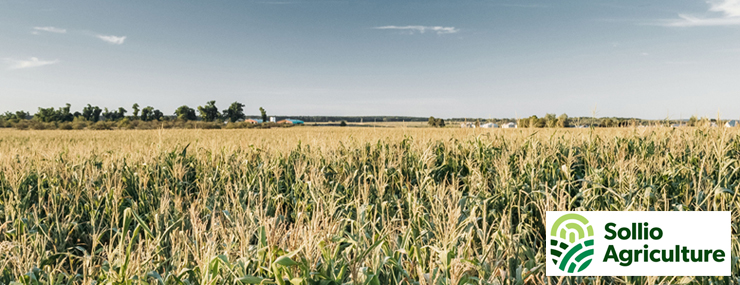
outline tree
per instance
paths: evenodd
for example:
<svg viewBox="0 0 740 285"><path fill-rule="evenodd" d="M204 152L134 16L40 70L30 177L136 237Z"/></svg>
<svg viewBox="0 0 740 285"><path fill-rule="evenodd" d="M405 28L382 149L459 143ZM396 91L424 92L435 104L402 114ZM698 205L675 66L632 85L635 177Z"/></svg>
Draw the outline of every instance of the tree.
<svg viewBox="0 0 740 285"><path fill-rule="evenodd" d="M197 120L197 118L195 110L185 105L182 105L176 109L175 114L176 115L178 119L185 120Z"/></svg>
<svg viewBox="0 0 740 285"><path fill-rule="evenodd" d="M199 114L200 112L200 117L205 121L211 122L216 120L220 118L218 109L215 105L216 100L211 100L213 101L208 101L206 105L204 106L199 106L198 109Z"/></svg>
<svg viewBox="0 0 740 285"><path fill-rule="evenodd" d="M517 120L517 124L519 128L528 128L529 126L529 118L525 118L527 119L519 119Z"/></svg>
<svg viewBox="0 0 740 285"><path fill-rule="evenodd" d="M434 118L433 116L428 119L428 125L432 126L433 127L445 127L445 124L443 119L439 118Z"/></svg>
<svg viewBox="0 0 740 285"><path fill-rule="evenodd" d="M141 110L141 114L140 119L144 121L148 121L152 120L152 114L154 110L153 107L149 106L147 106Z"/></svg>
<svg viewBox="0 0 740 285"><path fill-rule="evenodd" d="M546 126L546 122L545 118L539 118L535 115L533 115L526 119L523 119L524 123L525 124L521 124L520 123L521 127L538 128L542 128Z"/></svg>
<svg viewBox="0 0 740 285"><path fill-rule="evenodd" d="M428 125L434 127L438 126L437 125L437 119L436 119L432 116L430 116L428 120Z"/></svg>
<svg viewBox="0 0 740 285"><path fill-rule="evenodd" d="M557 122L556 115L554 114L547 113L545 117L543 118L545 123L546 127L551 128L555 127L557 124Z"/></svg>
<svg viewBox="0 0 740 285"><path fill-rule="evenodd" d="M439 118L438 118L436 122L436 126L439 127L445 128L443 127L445 127L445 123L443 119Z"/></svg>
<svg viewBox="0 0 740 285"><path fill-rule="evenodd" d="M160 110L156 109L154 111L153 109L151 116L150 115L150 120L162 120L163 116L164 116L162 112Z"/></svg>
<svg viewBox="0 0 740 285"><path fill-rule="evenodd" d="M2 118L6 120L11 120L16 121L21 120L25 120L30 114L24 111L16 111L15 113L7 111L2 115L0 115L0 118Z"/></svg>
<svg viewBox="0 0 740 285"><path fill-rule="evenodd" d="M64 122L69 122L73 121L74 117L74 115L70 112L71 106L71 104L67 103L64 108L60 108L60 112L59 114L60 118L59 119Z"/></svg>
<svg viewBox="0 0 740 285"><path fill-rule="evenodd" d="M134 103L132 107L133 111L133 117L134 119L138 119L139 111L140 110L139 107L140 107L138 103Z"/></svg>
<svg viewBox="0 0 740 285"><path fill-rule="evenodd" d="M124 107L119 107L118 110L117 119L121 119L125 118L125 113L128 111L123 108Z"/></svg>
<svg viewBox="0 0 740 285"><path fill-rule="evenodd" d="M340 122L340 126L343 127L347 126L346 120L345 122L344 120Z"/></svg>
<svg viewBox="0 0 740 285"><path fill-rule="evenodd" d="M41 122L50 122L55 121L55 114L54 109L53 107L47 108L43 108L39 107L37 113L33 115L34 120L37 120Z"/></svg>
<svg viewBox="0 0 740 285"><path fill-rule="evenodd" d="M111 112L110 113L107 107L106 107L102 113L103 118L107 121L109 120L113 120L113 116Z"/></svg>
<svg viewBox="0 0 740 285"><path fill-rule="evenodd" d="M268 118L267 119L267 114L264 108L260 107L259 110L261 114L262 120L263 122L267 122Z"/></svg>
<svg viewBox="0 0 740 285"><path fill-rule="evenodd" d="M45 122L71 122L74 117L70 111L71 105L67 103L65 107L61 107L56 110L52 107L47 108L43 108L39 107L38 112L34 115L34 119L38 121Z"/></svg>
<svg viewBox="0 0 740 285"><path fill-rule="evenodd" d="M687 126L696 126L697 122L698 121L696 116L694 115L692 115L689 120L687 124L689 125Z"/></svg>
<svg viewBox="0 0 740 285"><path fill-rule="evenodd" d="M245 119L246 117L244 113L243 112L243 108L245 105L237 102L233 102L228 109L224 110L223 115L224 117L229 119L230 122L235 122L241 119Z"/></svg>
<svg viewBox="0 0 740 285"><path fill-rule="evenodd" d="M100 118L101 113L102 111L99 107L88 104L87 106L83 108L82 116L85 120L93 122L97 122Z"/></svg>
<svg viewBox="0 0 740 285"><path fill-rule="evenodd" d="M614 120L610 118L605 118L607 119L602 120L599 126L602 127L613 127L615 125L615 121Z"/></svg>
<svg viewBox="0 0 740 285"><path fill-rule="evenodd" d="M557 120L557 126L561 128L564 128L569 126L569 122L567 114L563 114L559 116Z"/></svg>
<svg viewBox="0 0 740 285"><path fill-rule="evenodd" d="M15 115L17 120L23 120L27 119L30 115L28 112L22 111L16 111Z"/></svg>

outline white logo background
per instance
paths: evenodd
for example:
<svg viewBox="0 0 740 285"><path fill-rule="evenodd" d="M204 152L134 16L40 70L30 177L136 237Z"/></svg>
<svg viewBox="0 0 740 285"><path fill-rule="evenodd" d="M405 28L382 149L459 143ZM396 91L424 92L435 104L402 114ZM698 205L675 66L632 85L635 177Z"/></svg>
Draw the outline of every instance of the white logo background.
<svg viewBox="0 0 740 285"><path fill-rule="evenodd" d="M547 227L547 256L546 275L551 276L731 276L731 215L729 211L715 212L680 212L676 211L656 212L643 212L627 211L623 212L595 211L573 212L548 211L546 215ZM594 231L594 251L593 260L589 266L581 272L570 274L561 270L552 263L553 257L550 252L550 230L557 219L561 216L570 213L576 213L586 218L593 227ZM716 262L710 257L710 262L654 262L649 260L644 263L643 254L639 255L639 261L634 262L634 254L632 264L625 267L612 260L603 261L609 245L614 245L617 255L622 250L636 250L643 249L645 244L649 245L648 250L674 250L676 245L696 250L702 249L721 250L725 252L724 262ZM633 223L642 223L647 222L649 228L658 227L663 230L663 237L659 240L622 240L618 238L611 240L604 238L608 234L604 227L609 222L616 223L614 230L624 227L631 229Z"/></svg>

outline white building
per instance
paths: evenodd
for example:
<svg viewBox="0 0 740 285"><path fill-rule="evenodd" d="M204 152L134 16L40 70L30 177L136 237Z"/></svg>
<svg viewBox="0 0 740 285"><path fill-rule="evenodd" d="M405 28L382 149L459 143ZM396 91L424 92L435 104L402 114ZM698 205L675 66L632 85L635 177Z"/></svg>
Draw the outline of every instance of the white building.
<svg viewBox="0 0 740 285"><path fill-rule="evenodd" d="M480 127L483 128L499 128L499 125L498 125L494 123L488 123L484 124L481 124Z"/></svg>
<svg viewBox="0 0 740 285"><path fill-rule="evenodd" d="M510 123L507 123L503 125L502 124L502 128L517 128L517 124L513 122L508 122Z"/></svg>
<svg viewBox="0 0 740 285"><path fill-rule="evenodd" d="M738 125L738 121L734 120L730 120L732 121L728 121L725 125L725 127L737 127Z"/></svg>
<svg viewBox="0 0 740 285"><path fill-rule="evenodd" d="M461 128L475 128L475 124L471 122L465 122L461 123Z"/></svg>

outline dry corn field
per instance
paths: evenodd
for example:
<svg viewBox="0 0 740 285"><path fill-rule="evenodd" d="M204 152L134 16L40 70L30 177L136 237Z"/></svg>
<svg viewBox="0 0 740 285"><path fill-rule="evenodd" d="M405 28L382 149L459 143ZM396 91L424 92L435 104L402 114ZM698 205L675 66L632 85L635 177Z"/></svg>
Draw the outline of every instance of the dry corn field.
<svg viewBox="0 0 740 285"><path fill-rule="evenodd" d="M740 131L724 128L646 128L555 130L512 129L508 130L296 127L287 129L211 130L54 131L0 130L0 284L422 284L738 284L740 280L738 229L740 222ZM732 277L545 277L545 214L547 210L638 211L732 211Z"/></svg>

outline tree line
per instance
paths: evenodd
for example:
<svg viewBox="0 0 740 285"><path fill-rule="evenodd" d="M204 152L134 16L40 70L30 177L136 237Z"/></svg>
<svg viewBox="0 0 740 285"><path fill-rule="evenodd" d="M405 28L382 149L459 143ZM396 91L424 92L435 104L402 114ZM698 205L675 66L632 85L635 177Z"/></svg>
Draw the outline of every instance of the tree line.
<svg viewBox="0 0 740 285"><path fill-rule="evenodd" d="M244 111L245 104L237 102L231 103L228 108L220 111L216 105L216 101L212 100L201 106L194 108L184 105L177 108L172 116L167 116L161 111L151 106L142 107L138 103L132 104L130 116L128 111L123 106L116 109L102 108L88 104L79 111L72 111L70 103L58 108L51 107L47 108L39 107L35 115L24 111L6 112L0 115L0 127L35 128L101 128L106 129L115 128L131 128L130 126L147 128L157 122L170 122L173 127L184 127L191 126L195 127L212 128L228 123L234 123L244 121L247 117ZM266 110L260 106L259 111L263 126L269 124ZM193 121L189 125L183 124ZM176 126L178 122L182 126Z"/></svg>
<svg viewBox="0 0 740 285"><path fill-rule="evenodd" d="M448 120L456 122L468 122L478 127L482 124L487 123L495 123L501 125L511 122L515 122L519 128L557 128L580 127L597 127L606 128L621 127L644 126L708 126L724 124L725 120L712 119L705 117L699 118L696 116L692 116L688 119L679 120L673 119L651 120L635 118L611 117L603 117L599 118L593 117L570 117L566 114L557 115L548 113L543 117L539 117L535 115L524 118L482 119L472 118L454 118ZM428 125L435 126L435 117L430 117Z"/></svg>

